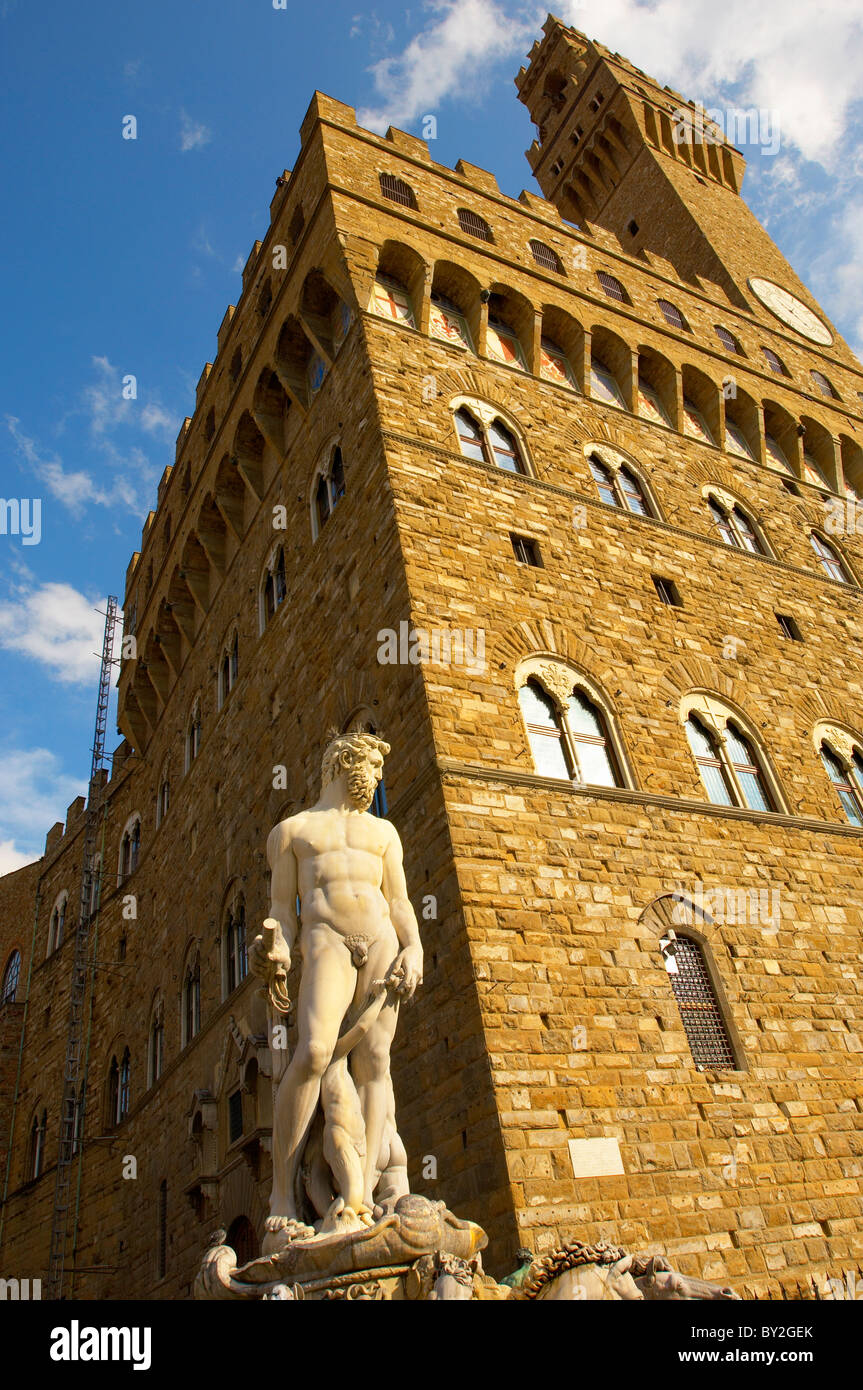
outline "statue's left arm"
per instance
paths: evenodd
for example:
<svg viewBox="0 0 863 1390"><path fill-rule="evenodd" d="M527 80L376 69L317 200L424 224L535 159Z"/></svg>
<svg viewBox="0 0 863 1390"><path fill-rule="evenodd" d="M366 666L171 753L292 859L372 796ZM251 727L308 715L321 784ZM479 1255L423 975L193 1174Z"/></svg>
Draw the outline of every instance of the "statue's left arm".
<svg viewBox="0 0 863 1390"><path fill-rule="evenodd" d="M401 949L389 973L397 993L409 999L422 981L423 955L416 915L408 897L403 865L402 848L398 835L393 828L383 859L382 891L388 905L391 918Z"/></svg>

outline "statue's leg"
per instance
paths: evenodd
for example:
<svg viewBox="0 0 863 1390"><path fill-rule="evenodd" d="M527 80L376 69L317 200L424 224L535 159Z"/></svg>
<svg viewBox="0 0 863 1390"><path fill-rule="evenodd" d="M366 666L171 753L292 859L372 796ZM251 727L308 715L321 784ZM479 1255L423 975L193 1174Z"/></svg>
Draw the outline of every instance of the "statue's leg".
<svg viewBox="0 0 863 1390"><path fill-rule="evenodd" d="M373 1206L373 1188L378 1175L378 1163L391 1100L391 1084L389 1071L390 1051L398 1020L398 1004L388 1001L367 1034L351 1053L351 1069L357 1088L364 1117L366 1137L366 1150L363 1162L365 1186L364 1199L367 1206Z"/></svg>
<svg viewBox="0 0 863 1390"><path fill-rule="evenodd" d="M330 1062L341 1025L355 991L356 973L342 938L329 927L319 925L303 930L302 951L303 962L297 1006L298 1039L296 1048L276 1094L273 1121L273 1184L267 1230L277 1230L296 1219L295 1182L304 1146L319 1097L322 1078Z"/></svg>
<svg viewBox="0 0 863 1390"><path fill-rule="evenodd" d="M348 1071L347 1061L343 1059L330 1067L325 1075L322 1086L322 1102L324 1110L323 1154L332 1172L336 1193L358 1215L363 1207L364 1173L361 1156L364 1148L363 1122L358 1095Z"/></svg>

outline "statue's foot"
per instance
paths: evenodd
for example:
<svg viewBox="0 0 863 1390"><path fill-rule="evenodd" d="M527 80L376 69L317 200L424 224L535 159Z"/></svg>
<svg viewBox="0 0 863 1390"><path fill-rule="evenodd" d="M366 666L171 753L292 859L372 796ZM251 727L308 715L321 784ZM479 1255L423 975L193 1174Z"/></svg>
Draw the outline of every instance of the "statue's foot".
<svg viewBox="0 0 863 1390"><path fill-rule="evenodd" d="M271 1255L283 1249L293 1241L310 1238L316 1234L314 1228L292 1216L280 1215L270 1215L265 1222L265 1233L262 1245L262 1255Z"/></svg>
<svg viewBox="0 0 863 1390"><path fill-rule="evenodd" d="M337 1197L330 1206L320 1226L320 1234L340 1233L347 1234L365 1229L375 1224L371 1209L361 1203L356 1209L346 1204L342 1197Z"/></svg>

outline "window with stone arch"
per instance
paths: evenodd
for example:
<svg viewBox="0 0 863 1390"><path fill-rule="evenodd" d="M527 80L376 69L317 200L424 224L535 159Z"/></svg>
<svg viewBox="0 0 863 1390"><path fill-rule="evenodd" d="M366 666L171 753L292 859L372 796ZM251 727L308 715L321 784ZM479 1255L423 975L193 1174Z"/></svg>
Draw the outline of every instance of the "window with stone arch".
<svg viewBox="0 0 863 1390"><path fill-rule="evenodd" d="M559 659L548 656L537 656L522 661L517 668L516 680L519 702L535 770L539 775L579 785L617 787L634 785L609 703L593 682Z"/></svg>
<svg viewBox="0 0 863 1390"><path fill-rule="evenodd" d="M68 892L64 890L58 895L50 916L47 949L46 954L49 956L60 947L64 938L66 917L68 906Z"/></svg>
<svg viewBox="0 0 863 1390"><path fill-rule="evenodd" d="M258 1257L259 1251L259 1245L255 1229L246 1215L239 1215L232 1221L224 1241L236 1254L238 1267Z"/></svg>
<svg viewBox="0 0 863 1390"><path fill-rule="evenodd" d="M661 513L652 491L641 473L627 456L609 446L603 445L587 444L584 451L600 500L608 505L653 519L661 519Z"/></svg>
<svg viewBox="0 0 863 1390"><path fill-rule="evenodd" d="M147 1064L148 1086L152 1086L160 1079L164 1066L164 1002L160 994L154 1001L151 1011L150 1025L148 1039L148 1053Z"/></svg>
<svg viewBox="0 0 863 1390"><path fill-rule="evenodd" d="M238 632L235 628L223 648L220 660L218 679L218 707L221 709L237 682L239 670L239 643Z"/></svg>
<svg viewBox="0 0 863 1390"><path fill-rule="evenodd" d="M200 956L197 944L188 949L183 971L181 997L181 1031L182 1047L187 1046L200 1031L201 1023L201 979Z"/></svg>
<svg viewBox="0 0 863 1390"><path fill-rule="evenodd" d="M112 1128L118 1125L128 1116L131 1100L131 1058L129 1046L125 1046L119 1061L116 1051L112 1056L109 1064L107 1077L105 1118L107 1127Z"/></svg>
<svg viewBox="0 0 863 1390"><path fill-rule="evenodd" d="M196 697L193 703L187 723L185 735L185 770L187 774L196 759L200 750L202 718L200 697Z"/></svg>
<svg viewBox="0 0 863 1390"><path fill-rule="evenodd" d="M863 738L840 725L821 721L813 730L813 741L825 771L842 808L846 819L851 825L863 827Z"/></svg>
<svg viewBox="0 0 863 1390"><path fill-rule="evenodd" d="M712 920L704 909L681 893L663 895L651 904L642 916L641 923L655 943L656 954L666 971L693 1062L697 1070L746 1070L743 1051L710 944L705 934L712 926Z"/></svg>
<svg viewBox="0 0 863 1390"><path fill-rule="evenodd" d="M681 704L681 717L691 754L697 767L709 801L714 804L769 813L789 813L786 802L761 740L748 719L712 692L698 691L686 696Z"/></svg>
<svg viewBox="0 0 863 1390"><path fill-rule="evenodd" d="M510 418L489 403L473 398L459 397L450 403L459 451L465 458L478 462L482 462L509 472L531 475L526 448L521 433Z"/></svg>
<svg viewBox="0 0 863 1390"><path fill-rule="evenodd" d="M130 816L125 825L121 837L118 858L118 886L123 884L137 868L140 856L141 840L141 814L136 812Z"/></svg>
<svg viewBox="0 0 863 1390"><path fill-rule="evenodd" d="M384 736L376 722L372 710L364 706L358 709L344 722L341 732L344 734L350 732L365 732L383 739ZM373 815L384 819L388 814L388 804L384 778L382 777L377 786L369 811Z"/></svg>
<svg viewBox="0 0 863 1390"><path fill-rule="evenodd" d="M810 543L827 577L833 580L850 586L854 582L849 568L833 542L829 541L818 532L811 532L810 537Z"/></svg>
<svg viewBox="0 0 863 1390"><path fill-rule="evenodd" d="M261 635L285 599L287 591L284 547L278 543L271 551L266 563L260 586L260 602L259 613L260 629Z"/></svg>
<svg viewBox="0 0 863 1390"><path fill-rule="evenodd" d="M21 970L21 952L16 948L10 953L5 966L0 987L0 1006L16 1002Z"/></svg>
<svg viewBox="0 0 863 1390"><path fill-rule="evenodd" d="M44 1106L40 1113L37 1108L32 1119L29 1134L26 1180L31 1181L36 1179L42 1174L45 1163L45 1155L47 1135L47 1112Z"/></svg>
<svg viewBox="0 0 863 1390"><path fill-rule="evenodd" d="M312 520L313 540L318 538L339 502L344 497L346 489L344 461L341 447L337 444L329 453L325 466L317 472L313 483L312 496Z"/></svg>
<svg viewBox="0 0 863 1390"><path fill-rule="evenodd" d="M230 994L241 984L248 974L248 965L245 900L238 886L234 885L230 891L223 917L223 928L222 932L224 971L225 997Z"/></svg>
<svg viewBox="0 0 863 1390"><path fill-rule="evenodd" d="M166 759L162 766L159 776L157 787L156 806L156 828L158 828L167 815L170 804L170 769L169 760Z"/></svg>
<svg viewBox="0 0 863 1390"><path fill-rule="evenodd" d="M753 554L767 555L771 553L761 530L746 508L736 497L719 487L711 485L704 488L702 494L706 501L711 518L721 540L726 546L746 550Z"/></svg>

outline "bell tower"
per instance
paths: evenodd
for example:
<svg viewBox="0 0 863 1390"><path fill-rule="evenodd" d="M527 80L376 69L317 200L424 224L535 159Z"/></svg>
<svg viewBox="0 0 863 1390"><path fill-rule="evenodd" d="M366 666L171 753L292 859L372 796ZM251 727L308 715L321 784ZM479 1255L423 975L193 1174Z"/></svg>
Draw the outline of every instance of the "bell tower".
<svg viewBox="0 0 863 1390"><path fill-rule="evenodd" d="M601 229L613 234L627 254L666 261L680 279L709 293L716 285L737 309L760 314L760 306L753 306L749 280L769 277L819 314L817 303L740 196L746 160L725 134L748 140L765 138L770 113L729 110L725 133L705 116L704 108L661 85L625 59L550 15L543 26L544 38L535 43L514 82L539 134L526 155L545 197L556 205L562 216L588 233Z"/></svg>

